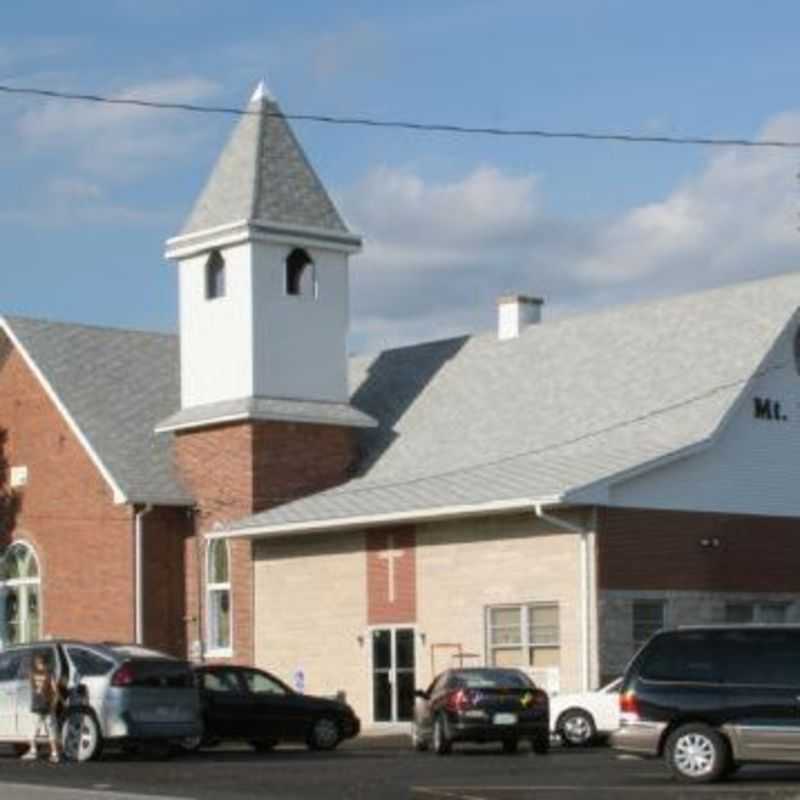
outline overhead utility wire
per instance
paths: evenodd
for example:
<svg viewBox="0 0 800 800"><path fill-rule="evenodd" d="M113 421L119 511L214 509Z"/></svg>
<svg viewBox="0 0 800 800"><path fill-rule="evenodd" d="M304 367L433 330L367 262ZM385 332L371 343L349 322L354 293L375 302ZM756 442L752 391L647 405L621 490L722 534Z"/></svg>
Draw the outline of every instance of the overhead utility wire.
<svg viewBox="0 0 800 800"><path fill-rule="evenodd" d="M650 135L610 132L566 131L539 129L485 127L438 123L426 123L409 121L302 113L285 113L281 111L254 110L222 106L212 106L151 100L144 98L125 98L59 91L46 89L0 85L0 93L37 96L56 99L164 110L175 110L197 113L233 115L237 116L260 115L294 121L304 121L336 125L399 129L430 133L447 133L463 135L482 135L504 137L533 138L680 145L800 149L800 140L760 140L744 138L717 138L713 137Z"/></svg>

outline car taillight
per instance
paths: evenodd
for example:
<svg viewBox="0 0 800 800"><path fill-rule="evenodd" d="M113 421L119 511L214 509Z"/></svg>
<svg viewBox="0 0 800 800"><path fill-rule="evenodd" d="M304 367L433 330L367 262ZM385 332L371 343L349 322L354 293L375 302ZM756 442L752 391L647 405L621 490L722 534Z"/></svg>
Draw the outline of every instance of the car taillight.
<svg viewBox="0 0 800 800"><path fill-rule="evenodd" d="M112 677L111 682L111 686L118 687L130 686L134 681L134 675L133 670L130 664L122 664L116 671Z"/></svg>
<svg viewBox="0 0 800 800"><path fill-rule="evenodd" d="M458 713L461 713L473 705L473 698L471 692L467 689L462 688L450 693L445 704L448 710Z"/></svg>
<svg viewBox="0 0 800 800"><path fill-rule="evenodd" d="M625 724L636 722L640 719L640 710L637 696L634 691L630 690L620 694L619 698L620 718L621 723Z"/></svg>

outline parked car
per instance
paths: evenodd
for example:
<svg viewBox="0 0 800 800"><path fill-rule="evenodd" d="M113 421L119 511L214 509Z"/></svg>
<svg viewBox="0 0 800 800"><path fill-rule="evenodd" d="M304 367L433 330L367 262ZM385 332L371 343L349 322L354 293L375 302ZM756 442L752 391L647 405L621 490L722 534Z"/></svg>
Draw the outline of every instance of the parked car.
<svg viewBox="0 0 800 800"><path fill-rule="evenodd" d="M537 687L530 678L519 670L502 668L466 668L447 670L436 677L427 690L414 692L417 699L412 730L414 748L422 752L431 747L439 755L449 754L455 742L501 742L504 753L516 752L520 739L529 739L535 753L544 754L549 751L549 702L547 693Z"/></svg>
<svg viewBox="0 0 800 800"><path fill-rule="evenodd" d="M734 625L685 628L657 633L634 658L624 676L620 694L621 728L611 736L614 748L649 756L663 756L675 777L682 782L698 783L719 780L746 762L800 762L800 627L781 625Z"/></svg>
<svg viewBox="0 0 800 800"><path fill-rule="evenodd" d="M84 761L99 757L105 744L126 745L160 742L166 746L170 741L198 735L202 730L198 695L189 664L161 653L134 646L93 644L77 641L56 640L8 647L0 653L0 742L27 743L34 722L30 709L30 691L29 674L33 656L41 654L60 684L69 690L69 701L62 715L62 743L65 757L73 760Z"/></svg>
<svg viewBox="0 0 800 800"><path fill-rule="evenodd" d="M204 746L213 746L224 740L245 740L257 751L269 751L282 741L304 741L310 749L333 750L343 740L357 736L360 731L360 721L351 707L344 702L295 692L273 674L251 667L205 665L194 668L200 693L204 726L203 736L184 742L185 749L195 749Z"/></svg>
<svg viewBox="0 0 800 800"><path fill-rule="evenodd" d="M563 743L568 746L585 746L605 737L619 727L619 689L622 682L620 677L596 691L579 693L555 694L550 696L550 715L552 732L558 735Z"/></svg>

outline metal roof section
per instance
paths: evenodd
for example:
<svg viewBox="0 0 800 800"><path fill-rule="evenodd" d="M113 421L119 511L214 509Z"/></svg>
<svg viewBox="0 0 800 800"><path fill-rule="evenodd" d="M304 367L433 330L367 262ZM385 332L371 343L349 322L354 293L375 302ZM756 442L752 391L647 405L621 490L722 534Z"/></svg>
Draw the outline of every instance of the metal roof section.
<svg viewBox="0 0 800 800"><path fill-rule="evenodd" d="M193 429L213 425L244 421L283 421L362 428L377 427L377 422L366 414L345 403L310 401L262 397L252 397L214 403L184 409L159 422L155 432L162 432Z"/></svg>
<svg viewBox="0 0 800 800"><path fill-rule="evenodd" d="M500 342L493 333L391 350L351 363L352 404L379 421L379 427L360 432L362 458L360 474L345 484L233 523L229 531L243 535L309 532L367 517L410 519L436 509L459 508L522 498L577 501L577 492L633 470L707 445L800 304L800 274L795 273L531 326L515 339Z"/></svg>
<svg viewBox="0 0 800 800"><path fill-rule="evenodd" d="M269 229L287 226L314 231L317 236L329 234L336 240L345 240L351 245L360 245L360 238L350 232L308 159L276 101L262 82L256 89L244 114L234 129L209 178L179 236L167 242L170 251L195 236L242 221Z"/></svg>

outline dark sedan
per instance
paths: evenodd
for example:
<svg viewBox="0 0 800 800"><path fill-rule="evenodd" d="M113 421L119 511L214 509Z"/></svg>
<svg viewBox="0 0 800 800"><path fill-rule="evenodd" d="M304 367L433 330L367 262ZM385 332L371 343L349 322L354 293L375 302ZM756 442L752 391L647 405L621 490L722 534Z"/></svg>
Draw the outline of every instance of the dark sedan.
<svg viewBox="0 0 800 800"><path fill-rule="evenodd" d="M187 749L215 745L224 740L245 740L257 751L269 751L281 742L305 742L309 748L317 750L332 750L344 739L355 737L360 729L359 719L347 704L334 700L301 694L294 691L276 677L263 671L246 666L196 666L197 685L200 692L204 726L203 739L185 742Z"/></svg>
<svg viewBox="0 0 800 800"><path fill-rule="evenodd" d="M529 739L534 753L545 754L549 749L549 703L547 693L536 687L527 675L516 669L492 668L466 668L448 670L437 677L426 691L417 691L413 733L414 746L421 751L432 747L437 754L444 755L450 752L454 742L501 742L505 753L516 752L519 739Z"/></svg>

